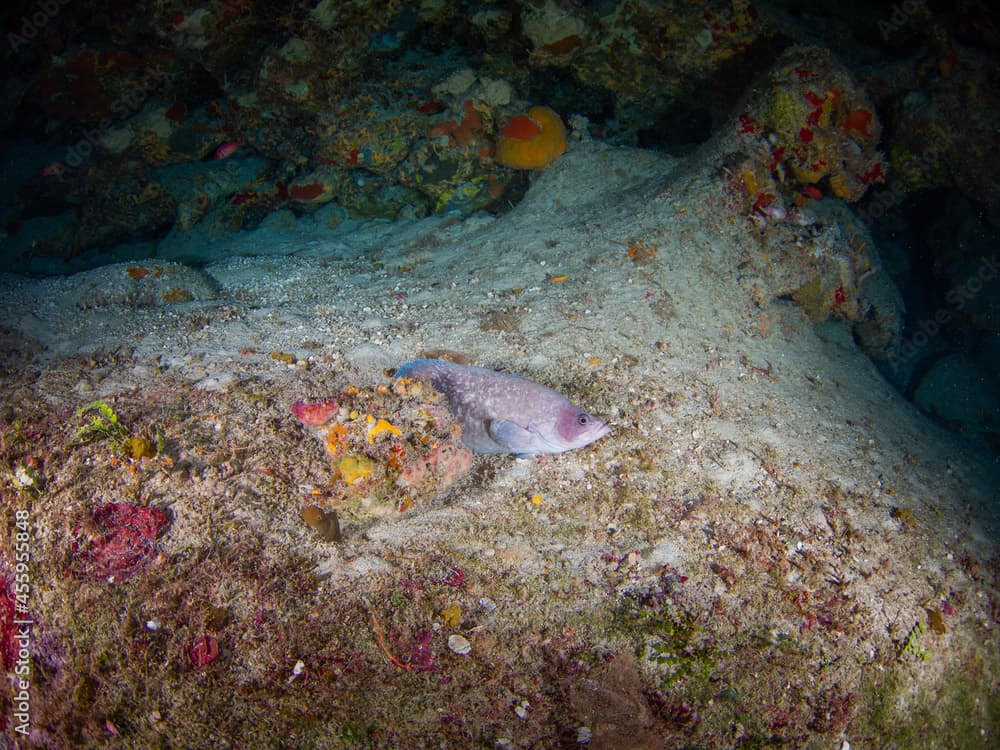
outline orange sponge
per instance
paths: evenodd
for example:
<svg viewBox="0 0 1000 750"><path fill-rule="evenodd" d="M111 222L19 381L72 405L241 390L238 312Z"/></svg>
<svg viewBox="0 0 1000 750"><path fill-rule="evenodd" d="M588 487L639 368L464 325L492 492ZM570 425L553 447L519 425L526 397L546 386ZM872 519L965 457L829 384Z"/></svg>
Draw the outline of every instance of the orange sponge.
<svg viewBox="0 0 1000 750"><path fill-rule="evenodd" d="M558 114L549 108L541 105L530 108L527 114L516 115L501 129L496 148L496 158L499 163L507 167L518 169L542 169L546 167L563 153L567 146L565 127Z"/></svg>

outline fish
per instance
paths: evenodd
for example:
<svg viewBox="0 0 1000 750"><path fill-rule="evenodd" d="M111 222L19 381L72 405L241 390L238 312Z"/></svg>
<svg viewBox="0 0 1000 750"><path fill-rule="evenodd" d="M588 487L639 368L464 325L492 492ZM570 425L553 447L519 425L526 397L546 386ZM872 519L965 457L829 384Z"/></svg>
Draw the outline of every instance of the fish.
<svg viewBox="0 0 1000 750"><path fill-rule="evenodd" d="M228 141L219 146L214 153L214 159L225 159L234 153L245 144L241 141Z"/></svg>
<svg viewBox="0 0 1000 750"><path fill-rule="evenodd" d="M443 397L462 429L462 442L474 452L482 454L512 453L521 458L544 454L556 454L586 446L609 434L611 430L605 422L576 406L557 391L522 377L498 372L471 365L461 365L436 359L418 359L402 364L395 373L396 379L413 379L428 383Z"/></svg>

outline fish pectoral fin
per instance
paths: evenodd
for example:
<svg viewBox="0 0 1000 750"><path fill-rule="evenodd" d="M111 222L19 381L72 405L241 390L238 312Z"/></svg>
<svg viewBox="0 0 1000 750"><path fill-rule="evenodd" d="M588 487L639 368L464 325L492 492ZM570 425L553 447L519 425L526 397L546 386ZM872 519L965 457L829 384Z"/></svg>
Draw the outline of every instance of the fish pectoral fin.
<svg viewBox="0 0 1000 750"><path fill-rule="evenodd" d="M491 438L499 444L506 447L510 452L524 456L533 455L539 451L537 433L507 420L493 420L488 423L488 431Z"/></svg>

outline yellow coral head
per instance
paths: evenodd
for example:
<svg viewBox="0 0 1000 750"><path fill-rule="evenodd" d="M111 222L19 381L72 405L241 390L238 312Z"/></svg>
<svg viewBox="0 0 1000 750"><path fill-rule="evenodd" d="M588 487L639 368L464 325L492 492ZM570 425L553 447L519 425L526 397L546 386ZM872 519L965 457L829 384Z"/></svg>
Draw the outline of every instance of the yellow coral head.
<svg viewBox="0 0 1000 750"><path fill-rule="evenodd" d="M521 114L511 118L501 130L496 149L496 160L504 166L516 169L544 169L562 154L567 147L566 132L562 120L556 112L546 106L534 106L525 114Z"/></svg>

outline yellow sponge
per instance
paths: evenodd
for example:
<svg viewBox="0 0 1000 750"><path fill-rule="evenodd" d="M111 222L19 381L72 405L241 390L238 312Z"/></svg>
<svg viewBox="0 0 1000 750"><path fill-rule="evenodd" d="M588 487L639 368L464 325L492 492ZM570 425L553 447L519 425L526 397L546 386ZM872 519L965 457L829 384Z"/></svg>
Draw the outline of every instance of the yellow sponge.
<svg viewBox="0 0 1000 750"><path fill-rule="evenodd" d="M545 106L536 106L529 109L528 113L513 116L501 130L496 149L496 160L504 166L516 169L544 169L564 152L567 146L566 131L562 121L557 113Z"/></svg>

